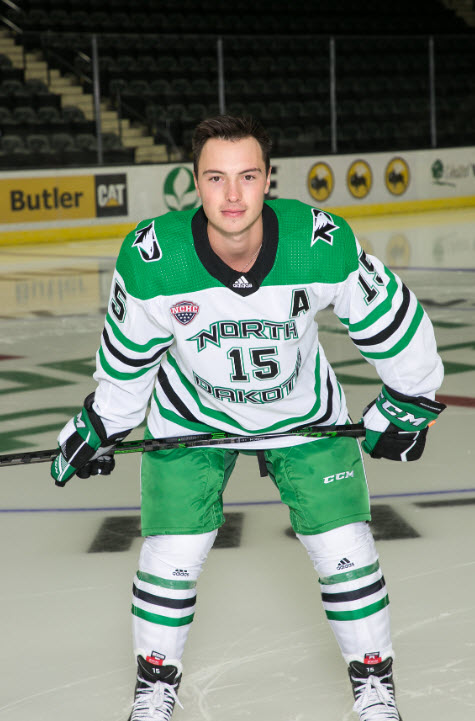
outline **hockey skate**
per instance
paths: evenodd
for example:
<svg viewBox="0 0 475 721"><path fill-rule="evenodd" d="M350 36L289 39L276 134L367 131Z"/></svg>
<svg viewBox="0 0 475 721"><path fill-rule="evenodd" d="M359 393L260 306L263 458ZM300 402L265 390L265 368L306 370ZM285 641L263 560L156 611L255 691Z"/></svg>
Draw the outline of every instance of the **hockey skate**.
<svg viewBox="0 0 475 721"><path fill-rule="evenodd" d="M170 661L168 665L158 666L147 662L142 656L138 656L137 681L135 691L135 697L132 710L128 721L167 721L171 719L175 703L181 706L177 694L182 674L182 667L180 661Z"/></svg>
<svg viewBox="0 0 475 721"><path fill-rule="evenodd" d="M349 674L352 685L355 702L353 709L359 715L360 721L402 721L397 708L395 698L395 691L392 672L392 658L388 658L382 662L370 665L354 661L349 664Z"/></svg>

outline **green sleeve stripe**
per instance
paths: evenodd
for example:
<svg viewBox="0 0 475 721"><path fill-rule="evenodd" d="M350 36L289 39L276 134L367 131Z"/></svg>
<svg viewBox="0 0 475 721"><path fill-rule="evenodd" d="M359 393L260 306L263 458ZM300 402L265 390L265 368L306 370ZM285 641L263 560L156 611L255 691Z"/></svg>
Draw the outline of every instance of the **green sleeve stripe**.
<svg viewBox="0 0 475 721"><path fill-rule="evenodd" d="M375 353L368 353L360 350L360 352L365 358L382 359L394 357L408 346L415 334L421 322L424 315L424 311L421 305L418 302L416 311L407 331L397 343L389 350L385 352Z"/></svg>
<svg viewBox="0 0 475 721"><path fill-rule="evenodd" d="M377 306L363 319L357 323L351 324L348 318L339 318L344 325L349 326L349 330L352 332L358 332L366 329L372 325L391 309L392 303L399 286L395 276L388 268L385 268L386 272L390 279L390 280L386 288L387 296L383 302Z"/></svg>
<svg viewBox="0 0 475 721"><path fill-rule="evenodd" d="M369 605L361 609L350 611L326 611L326 615L329 620L346 621L353 621L365 618L378 612L389 605L389 599L387 594L384 598L379 601Z"/></svg>
<svg viewBox="0 0 475 721"><path fill-rule="evenodd" d="M142 571L137 571L137 578L142 581L150 584L170 589L181 590L191 589L196 587L196 581L174 580L165 579Z"/></svg>
<svg viewBox="0 0 475 721"><path fill-rule="evenodd" d="M159 364L159 361L154 365L144 368L134 372L122 372L118 371L111 366L106 359L102 347L99 347L99 356L101 365L104 370L113 378L120 380L131 380L136 379L140 377Z"/></svg>
<svg viewBox="0 0 475 721"><path fill-rule="evenodd" d="M372 574L379 570L380 566L378 560L375 563L355 570L333 575L327 577L319 578L320 584L329 585L355 580Z"/></svg>
<svg viewBox="0 0 475 721"><path fill-rule="evenodd" d="M195 614L180 618L173 618L151 613L144 610L133 605L132 608L132 614L142 619L155 624L171 627L178 627L188 625L192 623Z"/></svg>
<svg viewBox="0 0 475 721"><path fill-rule="evenodd" d="M236 429L243 432L247 435L267 433L277 431L290 425L289 420L280 421L270 426L254 431L243 426L225 413L215 411L204 405L195 388L183 374L174 359L169 352L167 359L176 372L183 385L185 390L178 394L182 399L184 393L188 393L196 403L203 415L219 423L229 425ZM321 385L326 379L326 374L323 382L320 376L320 353L317 353L315 367L315 385L314 390L316 399L314 404L308 413L302 416L296 416L292 418L292 426L299 425L314 417L319 409L321 401L321 396L320 389ZM154 399L158 406L161 414L166 419L190 429L199 430L193 422L187 421L177 414L161 405L155 393Z"/></svg>
<svg viewBox="0 0 475 721"><path fill-rule="evenodd" d="M115 323L110 314L108 313L105 320L109 323L114 335L123 346L135 352L142 353L148 352L152 348L158 345L169 344L173 339L172 335L162 338L156 338L150 339L146 344L139 344L132 341L128 338L124 334Z"/></svg>

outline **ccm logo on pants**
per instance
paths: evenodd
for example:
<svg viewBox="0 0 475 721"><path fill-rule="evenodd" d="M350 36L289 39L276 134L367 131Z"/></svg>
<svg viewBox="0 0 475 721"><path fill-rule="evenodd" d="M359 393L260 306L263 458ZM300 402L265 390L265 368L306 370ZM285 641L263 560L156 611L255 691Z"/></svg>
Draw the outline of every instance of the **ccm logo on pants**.
<svg viewBox="0 0 475 721"><path fill-rule="evenodd" d="M342 480L347 478L354 477L354 471L346 471L328 476L323 479L324 483L330 483L336 480Z"/></svg>

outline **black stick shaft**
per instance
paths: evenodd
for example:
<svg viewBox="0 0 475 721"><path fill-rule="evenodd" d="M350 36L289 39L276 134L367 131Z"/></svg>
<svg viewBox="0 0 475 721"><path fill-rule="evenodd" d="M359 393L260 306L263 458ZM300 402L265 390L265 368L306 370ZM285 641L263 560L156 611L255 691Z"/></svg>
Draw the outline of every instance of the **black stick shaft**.
<svg viewBox="0 0 475 721"><path fill-rule="evenodd" d="M208 434L189 435L157 439L150 439L131 441L125 441L115 444L115 454L142 452L179 448L209 446L215 446L227 444L237 445L254 441L262 441L295 436L300 436L317 439L327 437L345 436L350 437L361 437L365 435L364 424L353 424L329 426L303 426L280 433L273 433L241 436L228 434L224 432L216 432ZM45 462L52 462L58 454L59 448L52 449L0 455L0 467Z"/></svg>

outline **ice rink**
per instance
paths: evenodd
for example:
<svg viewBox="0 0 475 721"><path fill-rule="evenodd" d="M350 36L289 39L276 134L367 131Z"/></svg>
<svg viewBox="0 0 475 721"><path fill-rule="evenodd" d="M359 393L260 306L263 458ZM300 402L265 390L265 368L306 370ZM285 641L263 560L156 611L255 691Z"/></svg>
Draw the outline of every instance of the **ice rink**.
<svg viewBox="0 0 475 721"><path fill-rule="evenodd" d="M475 208L350 220L365 250L380 257L415 291L432 320L447 376L438 398L449 406L430 433L425 453L420 462L405 464L367 459L366 466L372 498L373 528L390 596L398 704L404 721L470 721L475 718L475 339ZM47 464L1 468L0 547L2 574L1 594L0 721L127 721L136 675L131 640L131 588L140 549L138 454L118 457L115 472L108 478L74 479L63 489L55 488ZM224 497L227 519L198 584L198 608L184 657L184 674L179 696L185 710L175 709L175 721L340 721L356 719L347 671L324 615L316 575L305 551L290 530L288 514L269 478L260 478L255 458L242 455ZM60 428L81 407L84 397L93 390L92 373L108 297L110 280L121 239L0 248L0 453L53 448ZM330 309L319 316L322 343L346 392L351 414L358 421L364 406L378 394L381 382L350 341Z"/></svg>

